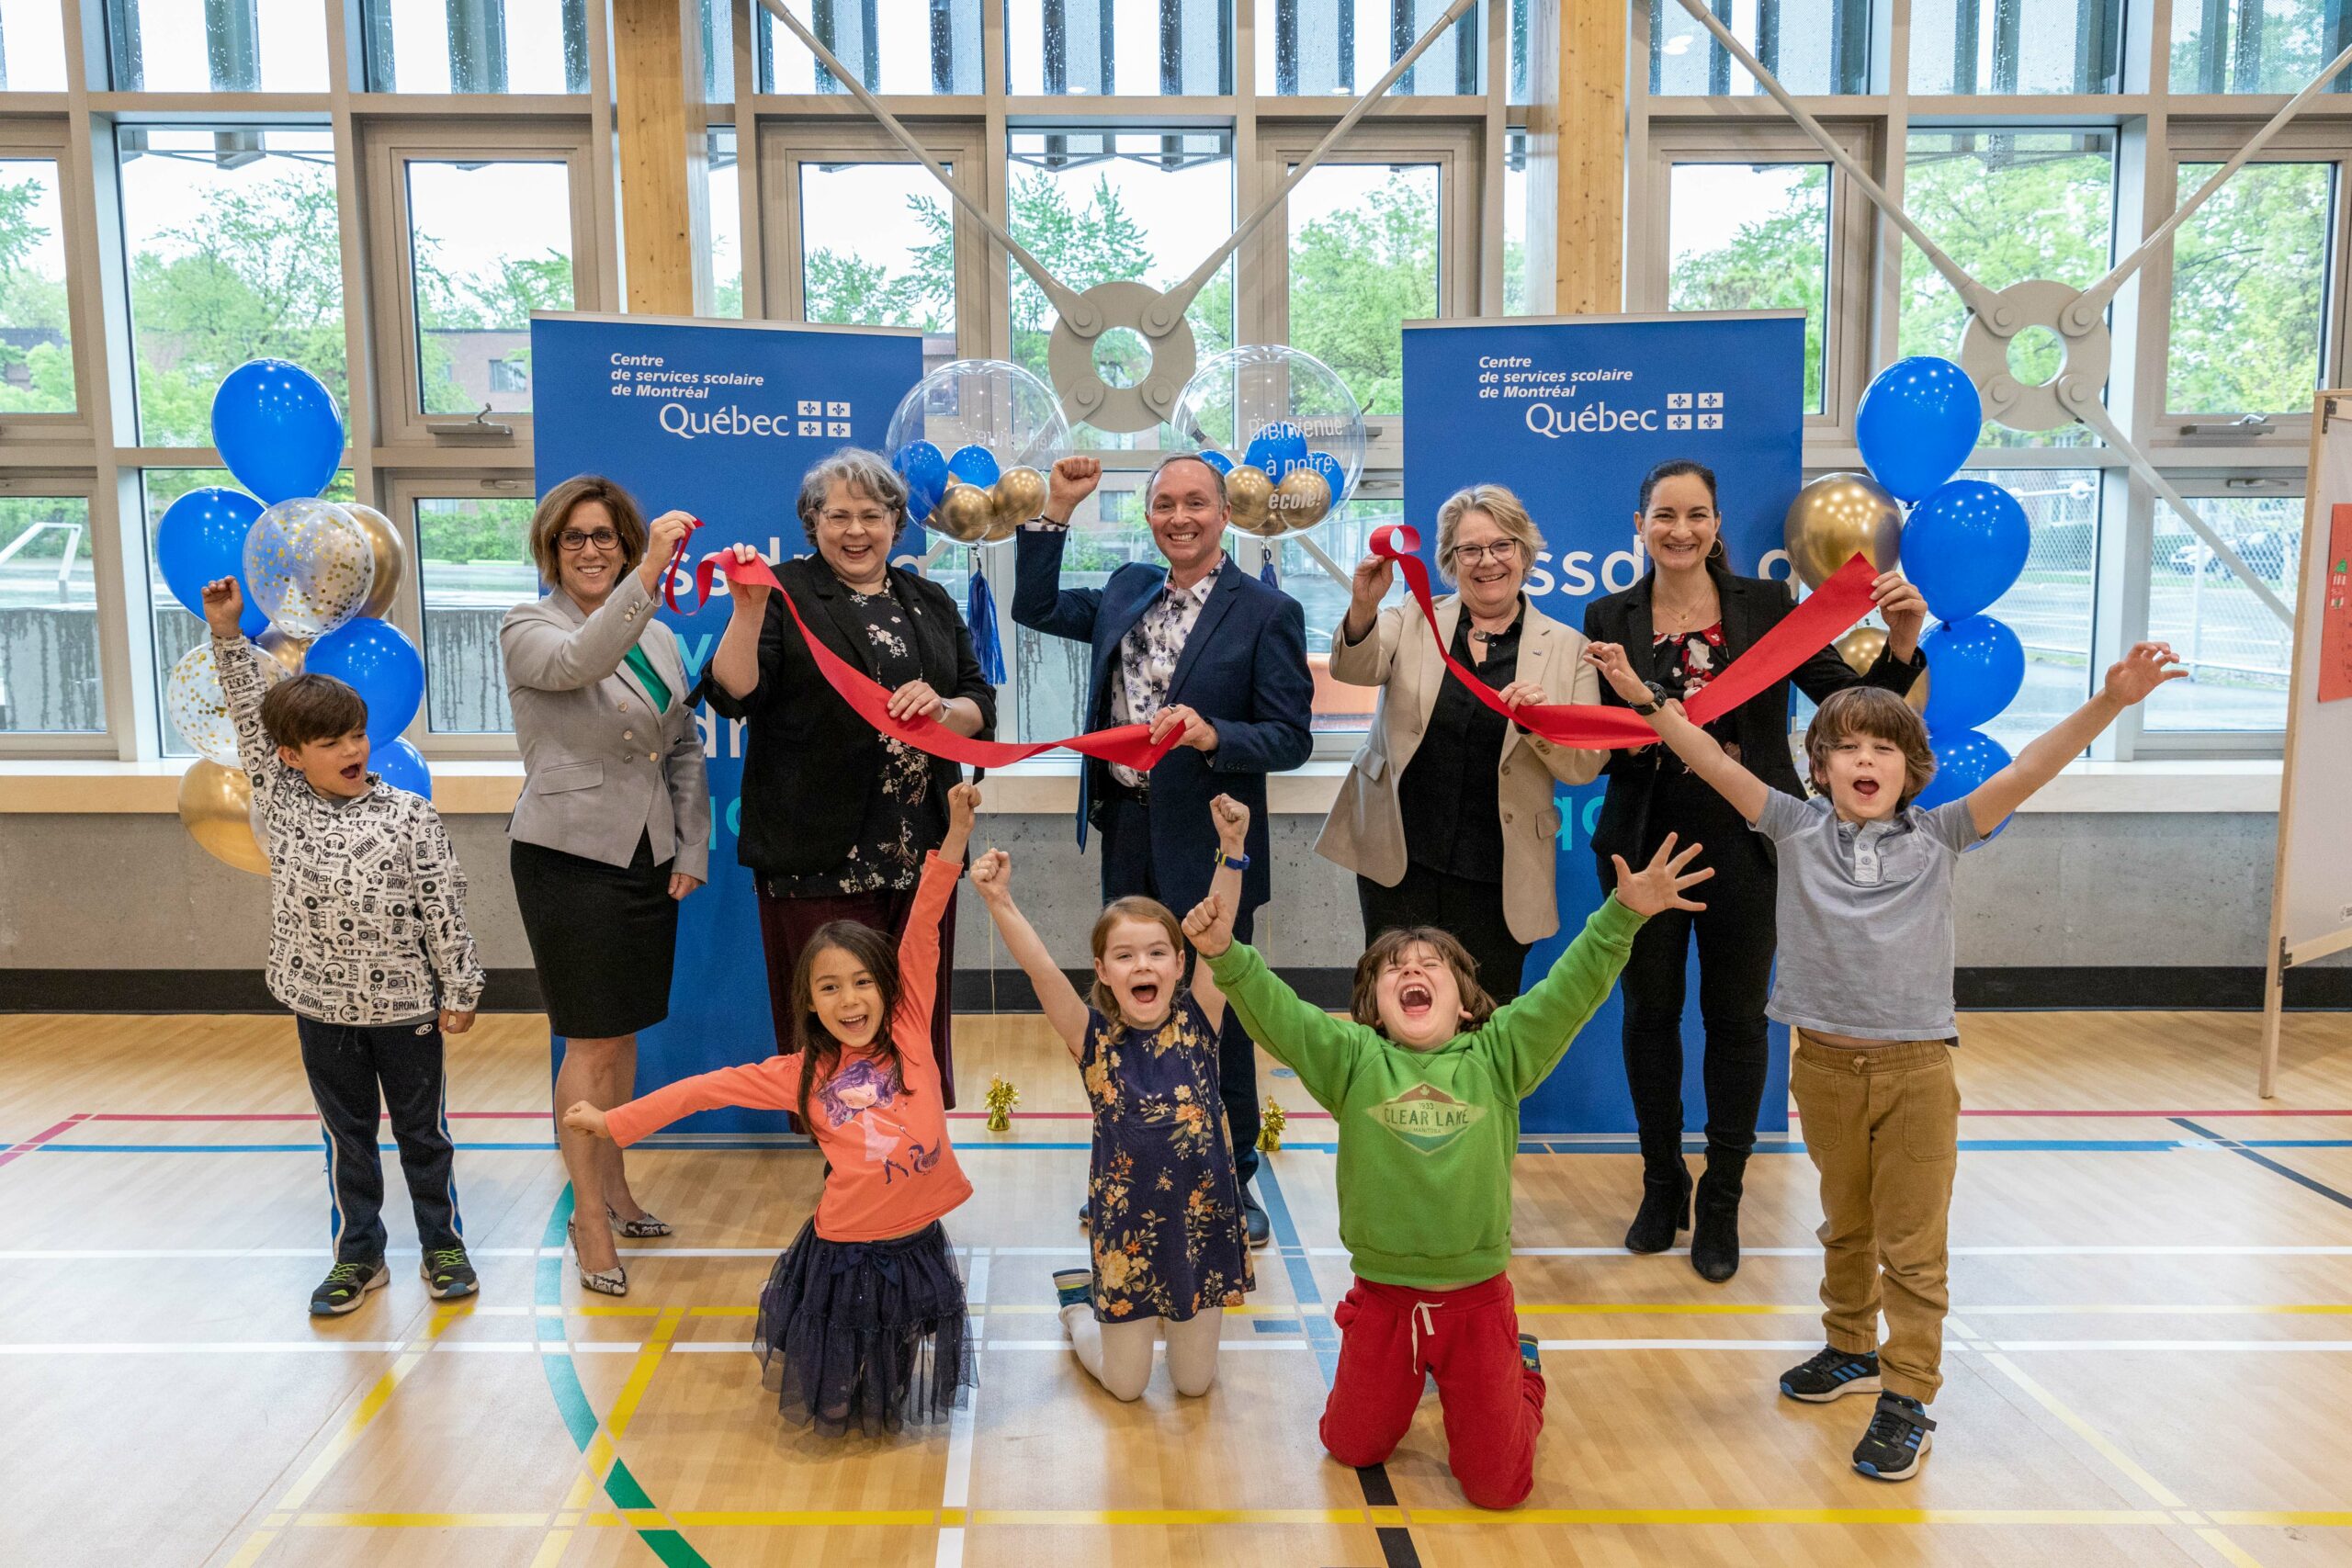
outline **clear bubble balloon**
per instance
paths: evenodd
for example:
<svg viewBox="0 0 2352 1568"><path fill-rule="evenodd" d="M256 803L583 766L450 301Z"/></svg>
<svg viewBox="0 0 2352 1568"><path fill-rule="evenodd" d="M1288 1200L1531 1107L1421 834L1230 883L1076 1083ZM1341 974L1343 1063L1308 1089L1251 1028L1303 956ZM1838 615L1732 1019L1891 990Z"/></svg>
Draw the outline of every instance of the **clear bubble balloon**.
<svg viewBox="0 0 2352 1568"><path fill-rule="evenodd" d="M246 536L243 554L245 577L256 603L275 626L292 636L315 637L335 629L363 612L374 587L375 547L365 527L341 506L322 500L306 498L283 501L265 510Z"/></svg>
<svg viewBox="0 0 2352 1568"><path fill-rule="evenodd" d="M1238 465L1258 467L1278 487L1308 469L1320 479L1319 486L1299 479L1300 503L1271 510L1275 532L1300 532L1342 511L1363 468L1366 441L1363 410L1342 379L1315 356L1287 345L1250 344L1213 356L1202 365L1182 392L1170 423L1180 436Z"/></svg>
<svg viewBox="0 0 2352 1568"><path fill-rule="evenodd" d="M181 738L201 757L230 769L240 767L236 731L213 655L213 646L208 638L179 657L166 679L165 711ZM290 673L277 658L255 656L252 660L266 689Z"/></svg>
<svg viewBox="0 0 2352 1568"><path fill-rule="evenodd" d="M1001 477L1022 468L1046 472L1069 446L1069 427L1052 389L1037 375L1007 361L958 360L930 373L905 396L891 418L884 446L902 477L910 480L910 521L922 525L946 492L948 475L989 493L990 505L1012 509L1018 498L993 493Z"/></svg>

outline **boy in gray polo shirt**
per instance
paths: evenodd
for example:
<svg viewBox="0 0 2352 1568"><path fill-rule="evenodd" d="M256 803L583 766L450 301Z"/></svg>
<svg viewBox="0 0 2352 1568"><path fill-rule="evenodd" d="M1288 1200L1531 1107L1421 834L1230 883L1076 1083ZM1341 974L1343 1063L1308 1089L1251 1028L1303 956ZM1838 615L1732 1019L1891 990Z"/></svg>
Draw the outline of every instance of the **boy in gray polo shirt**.
<svg viewBox="0 0 2352 1568"><path fill-rule="evenodd" d="M1820 1404L1854 1393L1878 1393L1875 1413L1852 1461L1858 1472L1890 1482L1911 1478L1928 1453L1934 1424L1924 1409L1940 1387L1940 1329L1948 1306L1946 1231L1957 1153L1959 1097L1949 1051L1954 1042L1952 869L1959 852L1979 842L2122 712L2165 681L2184 675L2167 645L2143 642L2108 671L2100 693L1964 797L1926 810L1913 804L1936 770L1923 720L1893 693L1860 686L1836 693L1817 710L1804 739L1814 797L1800 799L1770 788L1634 674L1622 647L1593 643L1586 655L1673 750L1776 847L1778 962L1769 1014L1795 1031L1791 1081L1822 1192L1826 1348L1780 1380L1784 1395ZM1882 1307L1888 1325L1883 1352L1877 1328Z"/></svg>

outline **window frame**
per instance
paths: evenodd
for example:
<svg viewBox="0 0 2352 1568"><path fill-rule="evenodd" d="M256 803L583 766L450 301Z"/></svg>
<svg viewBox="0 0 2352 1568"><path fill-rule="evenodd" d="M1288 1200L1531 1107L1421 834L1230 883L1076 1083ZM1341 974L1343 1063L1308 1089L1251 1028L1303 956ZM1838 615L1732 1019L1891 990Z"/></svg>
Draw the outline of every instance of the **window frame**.
<svg viewBox="0 0 2352 1568"><path fill-rule="evenodd" d="M51 164L59 205L60 244L64 255L70 357L74 370L75 400L74 410L0 414L0 462L15 461L19 454L32 461L47 456L46 448L90 446L98 434L90 395L91 340L96 332L84 236L91 233L91 222L74 172L67 126L57 119L0 117L0 161L39 161Z"/></svg>
<svg viewBox="0 0 2352 1568"><path fill-rule="evenodd" d="M432 675L426 629L422 538L416 510L420 501L474 501L536 497L532 468L526 467L442 472L405 471L387 476L382 510L400 532L409 550L409 567L395 600L385 618L414 641L426 664L427 691L405 736L429 761L514 759L520 755L512 729L438 732L430 724L430 685Z"/></svg>

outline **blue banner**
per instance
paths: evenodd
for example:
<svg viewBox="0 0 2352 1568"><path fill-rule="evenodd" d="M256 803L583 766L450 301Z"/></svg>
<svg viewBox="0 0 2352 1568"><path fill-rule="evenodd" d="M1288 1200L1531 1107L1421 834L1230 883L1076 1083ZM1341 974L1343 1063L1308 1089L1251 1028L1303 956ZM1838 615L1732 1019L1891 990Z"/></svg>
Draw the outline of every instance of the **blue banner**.
<svg viewBox="0 0 2352 1568"><path fill-rule="evenodd" d="M539 494L577 473L602 473L628 489L649 516L681 508L705 520L692 545L695 556L738 542L752 542L774 562L808 550L795 505L803 474L820 458L846 445L880 448L893 411L923 373L917 333L760 322L720 323L548 313L532 320L536 485ZM715 821L710 883L683 903L669 1021L639 1036L638 1087L642 1091L698 1072L763 1058L775 1049L752 880L736 858L744 728L702 707L695 717L705 739ZM662 617L679 636L689 678L699 680L729 615L718 595L701 615ZM782 1130L782 1113L720 1111L692 1117L681 1130L704 1133Z"/></svg>
<svg viewBox="0 0 2352 1568"><path fill-rule="evenodd" d="M1433 566L1436 510L1453 491L1475 483L1502 483L1524 501L1547 542L1527 583L1531 601L1547 615L1581 630L1586 600L1629 588L1649 569L1634 525L1640 478L1660 460L1690 457L1715 469L1731 569L1742 575L1789 577L1781 521L1802 481L1804 323L1800 311L1413 324L1404 333L1405 519L1419 527ZM1621 997L1614 991L1553 1076L1524 1108L1530 1133L1629 1133L1635 1127L1620 1051ZM1530 974L1546 969L1602 896L1589 843L1605 789L1600 784L1559 790L1558 886L1563 931L1531 953ZM1705 1123L1696 956L1690 969L1685 1018L1685 1127ZM1786 1130L1786 1032L1776 1024L1760 1127Z"/></svg>

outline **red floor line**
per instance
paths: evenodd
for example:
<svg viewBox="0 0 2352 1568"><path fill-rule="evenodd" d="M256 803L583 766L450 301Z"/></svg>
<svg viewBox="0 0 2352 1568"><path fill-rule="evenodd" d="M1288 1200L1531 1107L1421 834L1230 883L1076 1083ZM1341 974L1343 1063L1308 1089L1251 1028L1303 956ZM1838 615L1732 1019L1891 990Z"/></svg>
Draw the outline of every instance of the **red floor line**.
<svg viewBox="0 0 2352 1568"><path fill-rule="evenodd" d="M0 1166L4 1166L33 1150L90 1118L86 1113L78 1113L0 1152Z"/></svg>
<svg viewBox="0 0 2352 1568"><path fill-rule="evenodd" d="M315 1112L247 1112L243 1113L97 1113L76 1117L76 1121L153 1123L214 1122L315 1122ZM549 1121L549 1112L517 1111L452 1111L447 1113L450 1120L470 1119ZM1008 1113L1015 1120L1091 1120L1091 1111L1013 1111ZM1329 1113L1318 1111L1286 1111L1289 1119L1329 1119ZM989 1113L983 1111L946 1112L953 1119L984 1119ZM2215 1114L2208 1112L2184 1112L2180 1114Z"/></svg>

